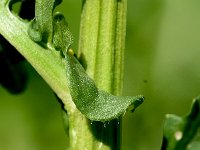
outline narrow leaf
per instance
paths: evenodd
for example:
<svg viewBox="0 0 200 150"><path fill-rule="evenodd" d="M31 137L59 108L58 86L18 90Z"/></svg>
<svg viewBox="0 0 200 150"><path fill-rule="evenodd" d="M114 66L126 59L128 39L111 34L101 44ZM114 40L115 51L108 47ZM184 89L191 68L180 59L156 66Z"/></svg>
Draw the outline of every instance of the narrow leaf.
<svg viewBox="0 0 200 150"><path fill-rule="evenodd" d="M54 33L53 38L53 44L56 50L58 50L62 52L63 52L64 56L65 51L68 50L68 49L73 42L73 37L69 29L68 24L65 19L65 18L61 13L57 12L54 16L53 21L53 30L54 28L53 35Z"/></svg>

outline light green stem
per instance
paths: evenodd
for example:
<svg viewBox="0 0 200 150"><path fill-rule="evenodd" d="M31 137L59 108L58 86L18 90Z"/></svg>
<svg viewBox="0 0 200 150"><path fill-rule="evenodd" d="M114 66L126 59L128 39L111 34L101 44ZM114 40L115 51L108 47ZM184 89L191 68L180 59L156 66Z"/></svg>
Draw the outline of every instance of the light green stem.
<svg viewBox="0 0 200 150"><path fill-rule="evenodd" d="M80 31L79 48L79 56L83 65L86 69L87 73L94 79L97 86L99 88L114 94L116 95L120 95L122 90L123 66L123 59L125 39L126 13L127 1L123 0L119 1L115 0L106 1L108 0L85 0L83 3L81 19ZM114 120L108 123L92 122L88 121L83 116L75 115L70 117L70 118L73 123L70 128L70 136L72 149L78 150L82 150L84 148L90 150L116 150L120 149L120 133L121 127L120 120ZM79 139L82 139L82 141L73 142Z"/></svg>
<svg viewBox="0 0 200 150"><path fill-rule="evenodd" d="M64 64L60 58L58 52L54 50L49 50L42 47L37 44L30 39L27 33L27 32L29 24L30 23L24 22L19 18L11 13L8 7L7 6L8 0L2 0L0 3L0 34L2 34L29 62L35 69L44 79L53 90L55 92L65 105L66 109L70 112L74 112L75 108L76 109L74 104L70 97L69 90L67 84L66 73Z"/></svg>

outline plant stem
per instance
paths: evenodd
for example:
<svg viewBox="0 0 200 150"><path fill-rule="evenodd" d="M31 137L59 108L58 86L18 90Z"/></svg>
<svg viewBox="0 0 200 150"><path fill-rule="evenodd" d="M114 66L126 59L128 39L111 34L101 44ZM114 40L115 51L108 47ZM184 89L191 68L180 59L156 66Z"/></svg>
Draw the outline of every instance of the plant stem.
<svg viewBox="0 0 200 150"><path fill-rule="evenodd" d="M1 0L0 5L0 33L23 55L50 86L62 101L68 113L69 119L69 125L70 147L73 150L116 150L120 149L120 127L121 129L120 119L111 121L106 123L96 122L91 122L82 115L76 108L72 100L71 99L67 85L66 73L65 66L59 56L59 52L43 48L29 38L27 32L29 23L23 21L11 13L7 5L9 0ZM87 73L92 77L99 88L116 95L120 95L122 87L123 67L123 56L125 36L126 14L126 0L83 0L83 7L81 19L81 25L79 49L79 55L84 66L87 70Z"/></svg>
<svg viewBox="0 0 200 150"><path fill-rule="evenodd" d="M127 4L126 0L116 1L118 0L84 0L83 3L81 19L80 31L79 50L79 56L81 61L87 72L95 81L95 82L100 89L107 91L116 95L120 95L122 90L123 66L123 59L125 38L126 16L126 8ZM107 123L95 122L90 122L77 112L77 115L71 115L70 118L71 121L70 126L70 130L71 148L77 150L87 149L90 150L116 150L120 149L120 132L121 128L120 119L111 121Z"/></svg>
<svg viewBox="0 0 200 150"><path fill-rule="evenodd" d="M75 108L76 109L74 104L70 97L69 90L67 84L65 65L64 64L60 58L58 52L54 50L49 50L44 48L40 46L36 43L31 40L28 35L27 32L29 24L28 22L24 22L19 18L12 14L7 6L8 2L7 0L2 0L0 3L0 34L1 34L18 50L35 69L44 79L53 90L63 102L68 112L73 112Z"/></svg>

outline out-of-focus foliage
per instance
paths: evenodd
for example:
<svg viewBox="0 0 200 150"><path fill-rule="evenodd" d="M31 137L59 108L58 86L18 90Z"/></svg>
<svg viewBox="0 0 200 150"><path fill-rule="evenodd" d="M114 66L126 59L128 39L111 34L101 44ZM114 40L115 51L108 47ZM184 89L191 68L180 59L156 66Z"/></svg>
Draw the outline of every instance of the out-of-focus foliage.
<svg viewBox="0 0 200 150"><path fill-rule="evenodd" d="M196 0L128 0L127 39L125 57L125 72L124 95L136 95L141 94L145 95L146 99L145 103L133 114L126 114L124 117L122 135L123 133L122 144L122 150L132 150L133 148L137 150L159 150L161 146L163 133L164 116L168 113L183 116L189 109L193 98L199 95L200 75L199 59L200 51L200 21L199 17L200 11L200 2ZM64 132L64 128L62 123L61 110L60 106L51 90L29 65L26 66L29 71L29 84L26 91L20 95L16 96L11 95L0 86L0 149L7 150L58 150L66 148L68 139ZM64 0L62 4L56 9L64 12L70 28L74 36L74 42L73 49L76 50L78 46L79 24L80 20L81 4L81 0ZM197 147L198 143L194 141L192 145ZM199 137L194 138L199 140Z"/></svg>
<svg viewBox="0 0 200 150"><path fill-rule="evenodd" d="M200 75L199 59L200 51L200 27L199 29L200 23L199 17L200 9L199 1L195 0L188 1L186 0L166 0L162 1L156 0L151 1L137 0L129 1L128 10L127 39L125 62L125 73L124 94L128 95L133 94L144 94L146 98L144 105L132 116L130 115L126 115L124 121L123 140L122 144L125 150L131 150L133 146L138 150L153 150L160 149L162 141L162 134L165 114L174 114L182 116L189 111L193 98L199 95Z"/></svg>
<svg viewBox="0 0 200 150"><path fill-rule="evenodd" d="M192 148L193 139L195 139L194 137L199 135L198 130L200 126L200 97L198 97L194 99L191 111L186 117L181 117L171 114L167 114L166 117L164 125L164 133L163 137L162 150L198 150L199 148L199 146L197 146ZM195 140L196 144L200 144L200 142L197 142L197 140Z"/></svg>

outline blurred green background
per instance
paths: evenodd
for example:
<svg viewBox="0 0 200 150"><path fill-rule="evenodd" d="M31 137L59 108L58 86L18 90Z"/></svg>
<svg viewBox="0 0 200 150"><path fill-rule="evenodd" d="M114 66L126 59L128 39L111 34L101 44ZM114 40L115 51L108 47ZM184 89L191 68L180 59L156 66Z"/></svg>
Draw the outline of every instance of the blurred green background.
<svg viewBox="0 0 200 150"><path fill-rule="evenodd" d="M200 0L128 0L127 40L126 41L124 83L124 95L134 95L143 94L146 98L145 103L133 114L127 112L123 119L122 144L122 150L159 150L162 142L162 128L165 114L171 113L183 116L188 113L193 98L200 94L199 86L200 84L200 26ZM5 150L65 150L69 141L65 134L62 120L60 104L57 101L52 91L49 87L27 62L25 65L27 67L29 76L29 83L25 92L19 95L11 95L4 89L0 86L0 149ZM64 12L74 36L75 43L72 48L77 49L81 6L81 0L64 0L63 4L57 9Z"/></svg>

